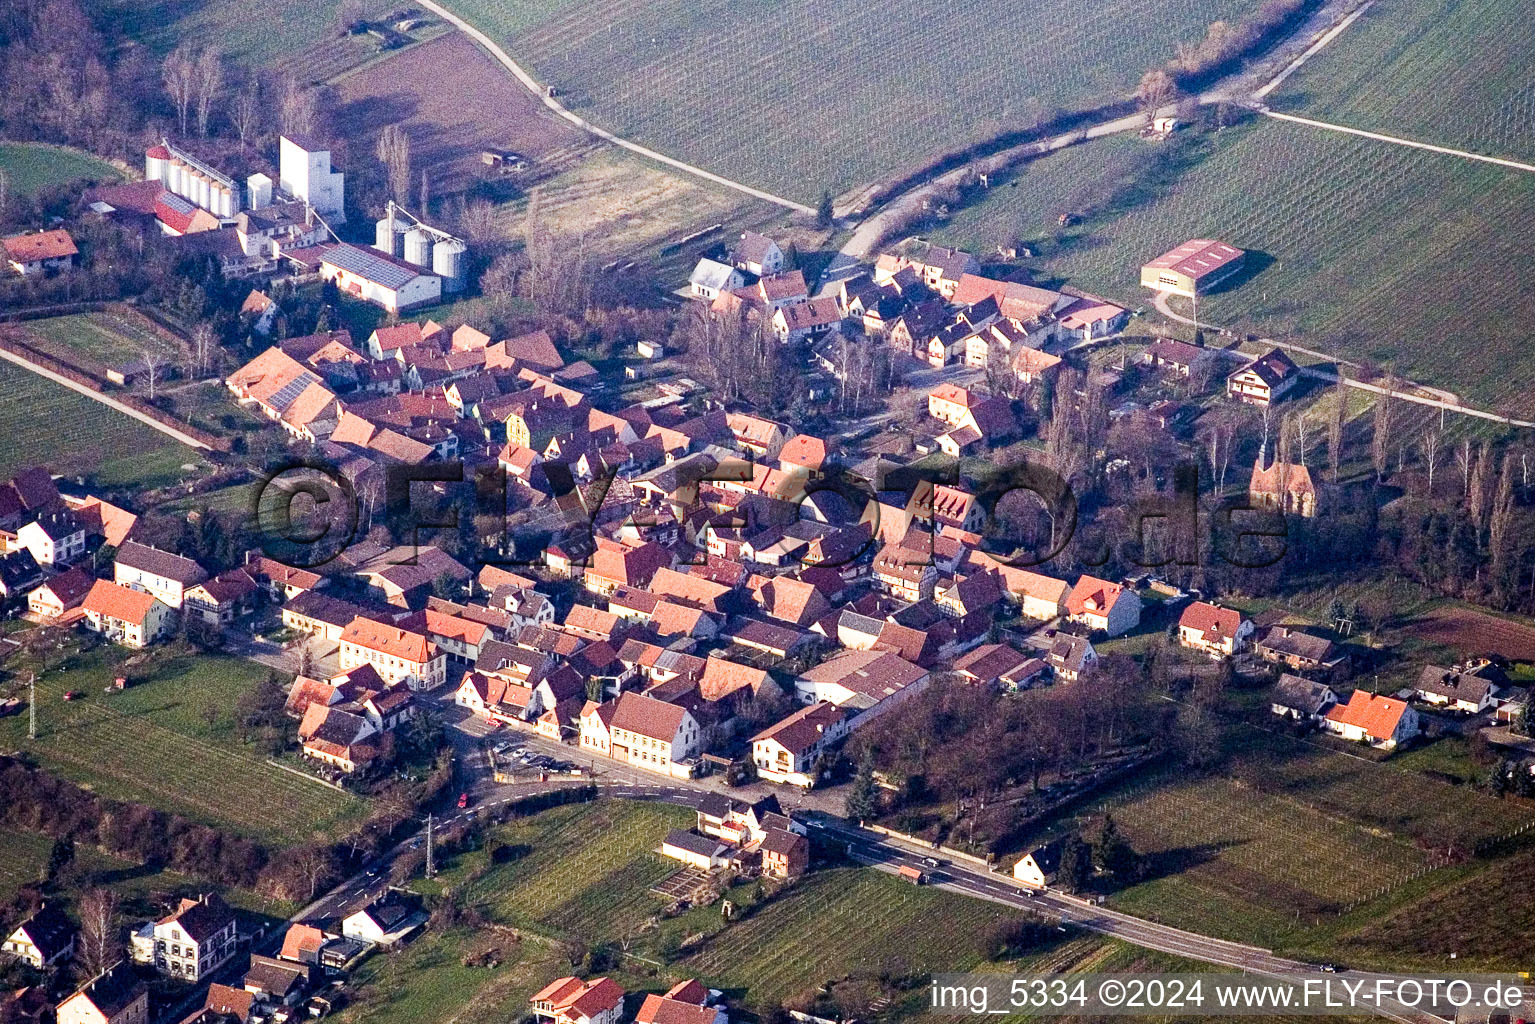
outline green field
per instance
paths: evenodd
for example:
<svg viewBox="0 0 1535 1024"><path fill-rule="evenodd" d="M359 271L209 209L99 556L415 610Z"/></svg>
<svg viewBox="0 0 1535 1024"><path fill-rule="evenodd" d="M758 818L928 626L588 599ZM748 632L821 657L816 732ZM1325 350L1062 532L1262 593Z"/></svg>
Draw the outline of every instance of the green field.
<svg viewBox="0 0 1535 1024"><path fill-rule="evenodd" d="M1198 41L1211 20L1240 18L1256 6L1244 0L1178 0L1153 8L1120 0L1089 5L1053 0L1030 4L925 4L911 0L739 3L720 0L678 6L646 0L453 0L452 9L492 36L540 80L557 87L562 101L603 127L730 177L812 204L823 188L834 193L924 165L933 157L1006 132L1030 128L1051 110L1088 108L1129 96L1143 72L1174 57L1179 42Z"/></svg>
<svg viewBox="0 0 1535 1024"><path fill-rule="evenodd" d="M1140 264L1190 237L1214 237L1254 251L1254 273L1200 302L1200 317L1242 331L1283 338L1355 359L1369 359L1418 381L1454 390L1470 402L1526 412L1535 393L1535 351L1523 342L1522 325L1535 322L1535 176L1419 151L1266 120L1201 136L1192 132L1158 148L1128 136L1077 146L1026 166L1014 186L995 187L932 235L982 253L1017 239L1036 248L1035 270L1137 306L1150 306L1150 296L1137 284ZM1082 216L1082 224L1060 230L1056 220L1067 211Z"/></svg>
<svg viewBox="0 0 1535 1024"><path fill-rule="evenodd" d="M1481 841L1506 835L1535 816L1530 809L1423 776L1408 762L1376 763L1247 727L1234 732L1228 745L1238 752L1217 774L1200 777L1161 774L1128 786L1093 809L1111 811L1139 851L1147 855L1152 877L1111 897L1122 909L1196 931L1273 946L1303 940L1307 928L1328 927L1338 914L1376 899L1431 863L1429 851L1452 847L1466 855Z"/></svg>
<svg viewBox="0 0 1535 1024"><path fill-rule="evenodd" d="M108 312L94 312L26 321L23 327L29 344L66 362L78 363L82 360L101 368L112 368L142 359L147 349L169 360L179 356L180 347L134 316Z"/></svg>
<svg viewBox="0 0 1535 1024"><path fill-rule="evenodd" d="M1472 4L1453 0L1418 0L1412 3L1378 2L1330 46L1289 79L1271 100L1276 107L1357 127L1506 158L1535 162L1535 20L1526 4L1508 0Z"/></svg>
<svg viewBox="0 0 1535 1024"><path fill-rule="evenodd" d="M0 143L0 168L9 178L9 186L16 194L31 195L46 185L63 184L76 180L116 181L122 176L112 165L81 151L39 144Z"/></svg>
<svg viewBox="0 0 1535 1024"><path fill-rule="evenodd" d="M48 864L53 841L48 837L35 833L7 829L0 831L0 905L8 904L22 886L38 882Z"/></svg>
<svg viewBox="0 0 1535 1024"><path fill-rule="evenodd" d="M98 402L6 361L0 361L0 391L7 399L0 407L0 434L7 442L0 446L0 477L7 478L19 468L42 463L58 474L86 476L102 487L140 486L153 487L175 482L187 475L184 464L207 468L197 451L140 422Z"/></svg>
<svg viewBox="0 0 1535 1024"><path fill-rule="evenodd" d="M25 751L47 769L112 798L135 800L277 846L297 845L318 836L335 836L360 819L367 809L363 801L267 764L258 751L239 742L233 731L234 702L269 673L265 667L244 659L190 652L177 645L155 649L144 664L131 670L148 680L121 693L103 693L132 651L104 644L74 654L38 681L38 739L26 739L27 715L0 720L0 748ZM80 690L85 696L76 702L61 700L65 690ZM10 666L15 673L30 667L19 662Z"/></svg>

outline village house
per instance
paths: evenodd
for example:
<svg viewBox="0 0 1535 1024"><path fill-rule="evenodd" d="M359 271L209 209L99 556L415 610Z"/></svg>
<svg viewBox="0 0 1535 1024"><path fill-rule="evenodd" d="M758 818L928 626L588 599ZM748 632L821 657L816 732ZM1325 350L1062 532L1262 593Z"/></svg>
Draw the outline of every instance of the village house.
<svg viewBox="0 0 1535 1024"><path fill-rule="evenodd" d="M743 286L744 279L739 271L733 267L704 257L698 261L690 275L689 288L692 295L697 298L711 301L717 299L723 292L730 292Z"/></svg>
<svg viewBox="0 0 1535 1024"><path fill-rule="evenodd" d="M821 755L846 735L846 711L832 703L821 701L801 709L751 737L752 760L760 780L812 788L817 783L816 766Z"/></svg>
<svg viewBox="0 0 1535 1024"><path fill-rule="evenodd" d="M147 1024L149 1013L148 988L136 978L130 963L119 961L88 982L58 1005L56 1013L57 1024Z"/></svg>
<svg viewBox="0 0 1535 1024"><path fill-rule="evenodd" d="M1056 880L1066 839L1061 838L1029 851L1015 863L1013 870L1014 879L1034 889L1047 888Z"/></svg>
<svg viewBox="0 0 1535 1024"><path fill-rule="evenodd" d="M242 989L257 1002L279 1007L296 1005L308 991L310 980L308 967L275 957L251 954L247 970L240 982Z"/></svg>
<svg viewBox="0 0 1535 1024"><path fill-rule="evenodd" d="M885 284L897 278L901 271L911 269L922 283L947 299L952 299L964 275L977 273L981 267L975 257L963 251L929 244L919 257L908 257L883 254L877 258L874 270L875 284Z"/></svg>
<svg viewBox="0 0 1535 1024"><path fill-rule="evenodd" d="M96 580L79 568L75 567L49 579L28 594L28 609L35 616L44 621L58 620L66 613L80 606L91 590Z"/></svg>
<svg viewBox="0 0 1535 1024"><path fill-rule="evenodd" d="M1335 644L1327 639L1290 626L1274 625L1255 637L1254 651L1264 662L1281 665L1296 672L1330 672L1343 664L1347 656L1339 652Z"/></svg>
<svg viewBox="0 0 1535 1024"><path fill-rule="evenodd" d="M313 443L329 436L336 424L339 412L336 396L314 371L291 356L280 347L273 346L228 376L224 382L240 404L254 406L266 417L276 422L292 437Z"/></svg>
<svg viewBox="0 0 1535 1024"><path fill-rule="evenodd" d="M1287 354L1276 348L1227 376L1227 394L1246 404L1267 407L1278 401L1298 383L1301 377L1300 370Z"/></svg>
<svg viewBox="0 0 1535 1024"><path fill-rule="evenodd" d="M17 545L30 553L38 565L49 567L67 565L85 554L87 536L84 523L71 511L63 509L44 513L22 526L16 532Z"/></svg>
<svg viewBox="0 0 1535 1024"><path fill-rule="evenodd" d="M1311 519L1316 515L1318 491L1308 467L1302 464L1273 462L1265 467L1266 452L1261 452L1254 466L1249 485L1249 499L1254 506L1277 510Z"/></svg>
<svg viewBox="0 0 1535 1024"><path fill-rule="evenodd" d="M732 253L734 265L744 272L763 277L778 274L783 270L784 254L779 245L772 239L760 233L748 231L742 234Z"/></svg>
<svg viewBox="0 0 1535 1024"><path fill-rule="evenodd" d="M15 927L0 946L0 951L13 955L35 968L40 970L68 959L75 951L76 929L66 916L53 905L45 904Z"/></svg>
<svg viewBox="0 0 1535 1024"><path fill-rule="evenodd" d="M924 691L930 680L929 672L892 652L877 650L861 651L843 650L797 676L795 683L796 697L805 704L827 701L851 713L847 723L849 731Z"/></svg>
<svg viewBox="0 0 1535 1024"><path fill-rule="evenodd" d="M1065 682L1074 682L1090 672L1099 659L1095 649L1087 638L1065 633L1056 633L1046 651L1045 660L1056 679Z"/></svg>
<svg viewBox="0 0 1535 1024"><path fill-rule="evenodd" d="M1419 713L1405 702L1394 698L1370 694L1357 688L1351 695L1347 704L1338 704L1328 711L1322 721L1324 728L1351 741L1368 741L1372 746L1385 750L1391 750L1419 735Z"/></svg>
<svg viewBox="0 0 1535 1024"><path fill-rule="evenodd" d="M1189 604L1180 617L1178 628L1180 646L1201 651L1214 657L1230 657L1245 649L1254 629L1252 621L1234 609L1225 608L1206 602L1199 601Z"/></svg>
<svg viewBox="0 0 1535 1024"><path fill-rule="evenodd" d="M212 625L228 625L237 618L250 612L260 591L260 587L243 569L237 568L195 585L186 591L183 606L184 612Z"/></svg>
<svg viewBox="0 0 1535 1024"><path fill-rule="evenodd" d="M55 229L7 237L0 241L0 245L3 249L7 267L13 272L22 276L31 276L72 266L79 251L68 232L62 229Z"/></svg>
<svg viewBox="0 0 1535 1024"><path fill-rule="evenodd" d="M1190 298L1208 291L1242 269L1245 263L1246 252L1219 241L1208 239L1192 239L1144 264L1141 269L1141 283L1145 287Z"/></svg>
<svg viewBox="0 0 1535 1024"><path fill-rule="evenodd" d="M1272 690L1270 702L1270 712L1281 717L1310 722L1320 721L1338 700L1337 694L1329 686L1288 673L1283 673Z"/></svg>
<svg viewBox="0 0 1535 1024"><path fill-rule="evenodd" d="M332 642L338 642L346 628L355 618L371 614L361 606L318 591L310 591L295 597L282 607L281 619L284 626Z"/></svg>
<svg viewBox="0 0 1535 1024"><path fill-rule="evenodd" d="M622 1014L625 991L610 978L596 978L589 982L573 977L564 977L555 980L533 995L530 1000L530 1007L535 1018L554 1024L618 1024Z"/></svg>
<svg viewBox="0 0 1535 1024"><path fill-rule="evenodd" d="M343 919L341 932L344 937L373 946L388 948L399 945L427 921L427 914L400 890L390 889L377 899Z"/></svg>
<svg viewBox="0 0 1535 1024"><path fill-rule="evenodd" d="M379 755L379 747L373 739L379 731L364 714L316 702L308 706L298 731L301 749L306 756L349 774L365 767Z"/></svg>
<svg viewBox="0 0 1535 1024"><path fill-rule="evenodd" d="M114 562L114 582L119 585L150 594L172 609L180 609L188 589L208 579L208 574L194 560L133 541L128 541L117 550Z"/></svg>
<svg viewBox="0 0 1535 1024"><path fill-rule="evenodd" d="M1016 691L1028 688L1041 680L1048 666L1045 660L1025 654L1006 644L983 644L966 653L954 662L954 670L969 682L994 690Z"/></svg>
<svg viewBox="0 0 1535 1024"><path fill-rule="evenodd" d="M387 683L403 682L414 691L434 689L445 682L447 656L424 634L358 615L340 633L339 665L343 671L370 664Z"/></svg>
<svg viewBox="0 0 1535 1024"><path fill-rule="evenodd" d="M1208 369L1216 357L1216 350L1168 338L1159 338L1143 351L1140 361L1146 366L1187 379L1198 377Z"/></svg>
<svg viewBox="0 0 1535 1024"><path fill-rule="evenodd" d="M234 955L237 941L236 920L233 912L218 894L204 894L195 899L183 899L175 912L157 921L154 926L154 965L161 973L183 981L194 982L214 972Z"/></svg>
<svg viewBox="0 0 1535 1024"><path fill-rule="evenodd" d="M710 991L695 979L689 979L675 985L663 995L647 994L635 1017L635 1024L730 1024L724 1007L710 1004ZM763 872L768 873L765 863ZM764 860L768 853L764 849Z"/></svg>
<svg viewBox="0 0 1535 1024"><path fill-rule="evenodd" d="M679 778L691 777L693 769L692 759L702 744L702 730L698 721L685 708L633 692L625 692L618 697L609 716L598 715L589 702L581 716L578 743L580 747L647 770Z"/></svg>
<svg viewBox="0 0 1535 1024"><path fill-rule="evenodd" d="M660 850L662 855L701 871L711 872L735 863L739 854L738 849L713 836L705 836L683 829L674 829L669 832L663 841Z"/></svg>
<svg viewBox="0 0 1535 1024"><path fill-rule="evenodd" d="M1449 668L1429 665L1422 669L1413 690L1415 696L1428 703L1470 713L1479 713L1488 709L1492 704L1497 687L1494 681L1474 670L1468 670L1461 667Z"/></svg>
<svg viewBox="0 0 1535 1024"><path fill-rule="evenodd" d="M148 646L167 633L173 624L175 613L164 603L150 594L118 585L106 580L96 580L81 605L87 627L120 644L137 648Z"/></svg>
<svg viewBox="0 0 1535 1024"><path fill-rule="evenodd" d="M1112 638L1123 634L1140 625L1141 599L1132 589L1084 574L1073 587L1067 601L1066 614L1069 621L1082 624L1092 631L1102 632Z"/></svg>

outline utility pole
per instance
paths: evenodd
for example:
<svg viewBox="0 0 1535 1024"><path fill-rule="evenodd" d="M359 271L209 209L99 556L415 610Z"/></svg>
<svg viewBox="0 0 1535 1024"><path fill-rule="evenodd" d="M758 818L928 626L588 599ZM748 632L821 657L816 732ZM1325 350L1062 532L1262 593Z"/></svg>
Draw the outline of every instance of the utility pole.
<svg viewBox="0 0 1535 1024"><path fill-rule="evenodd" d="M28 702L29 720L28 739L36 740L36 696L35 685L36 673L32 671L29 675L29 698Z"/></svg>
<svg viewBox="0 0 1535 1024"><path fill-rule="evenodd" d="M426 830L426 860L425 875L428 879L435 875L434 859L434 850L433 817L429 812Z"/></svg>

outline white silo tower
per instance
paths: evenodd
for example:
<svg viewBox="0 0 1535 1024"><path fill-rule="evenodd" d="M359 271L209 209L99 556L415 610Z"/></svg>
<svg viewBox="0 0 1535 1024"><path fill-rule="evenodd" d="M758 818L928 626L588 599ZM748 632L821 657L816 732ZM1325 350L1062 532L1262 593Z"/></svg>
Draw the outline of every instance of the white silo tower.
<svg viewBox="0 0 1535 1024"><path fill-rule="evenodd" d="M146 150L146 166L145 175L147 180L165 182L169 173L170 151L163 145L157 145Z"/></svg>
<svg viewBox="0 0 1535 1024"><path fill-rule="evenodd" d="M167 183L169 190L178 195L187 196L187 186L186 177L187 169L185 163L178 157L173 156L169 164L169 175Z"/></svg>
<svg viewBox="0 0 1535 1024"><path fill-rule="evenodd" d="M264 173L257 173L249 176L246 183L249 209L254 210L262 209L270 205L272 201L273 187L272 179Z"/></svg>
<svg viewBox="0 0 1535 1024"><path fill-rule="evenodd" d="M222 218L231 218L235 216L236 208L233 191L228 186L221 183L219 187L219 213Z"/></svg>
<svg viewBox="0 0 1535 1024"><path fill-rule="evenodd" d="M430 270L432 263L433 235L424 228L418 227L406 232L404 239L404 259L408 262L421 268Z"/></svg>
<svg viewBox="0 0 1535 1024"><path fill-rule="evenodd" d="M457 239L449 239L435 243L433 250L432 261L433 272L443 279L443 289L450 293L462 291L465 287L466 269L466 244Z"/></svg>

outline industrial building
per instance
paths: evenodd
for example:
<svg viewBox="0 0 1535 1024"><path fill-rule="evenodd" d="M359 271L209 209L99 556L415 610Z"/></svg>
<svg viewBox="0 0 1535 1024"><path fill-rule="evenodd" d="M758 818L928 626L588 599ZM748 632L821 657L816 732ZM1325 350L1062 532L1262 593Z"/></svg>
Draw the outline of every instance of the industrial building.
<svg viewBox="0 0 1535 1024"><path fill-rule="evenodd" d="M467 274L467 247L463 241L420 220L392 201L387 204L386 216L377 221L374 248L380 252L432 273L442 279L442 290L446 293L456 293L465 289Z"/></svg>
<svg viewBox="0 0 1535 1024"><path fill-rule="evenodd" d="M379 306L393 313L440 301L443 279L423 267L390 254L345 243L340 243L327 248L320 257L320 277L325 280L334 280L341 291Z"/></svg>
<svg viewBox="0 0 1535 1024"><path fill-rule="evenodd" d="M345 223L344 202L344 175L331 169L329 148L301 137L283 135L280 140L279 161L279 188L284 192L308 204L323 218L335 226Z"/></svg>
<svg viewBox="0 0 1535 1024"><path fill-rule="evenodd" d="M1144 287L1192 298L1198 293L1204 293L1243 268L1246 256L1245 251L1216 240L1194 238L1143 265L1141 269L1141 282Z"/></svg>
<svg viewBox="0 0 1535 1024"><path fill-rule="evenodd" d="M243 188L232 178L165 141L145 151L145 177L221 221L230 221L243 211L257 211L285 201L298 201L333 226L344 223L344 174L331 170L329 149L283 135L280 140L278 185L275 189L270 175L260 173L249 175Z"/></svg>

